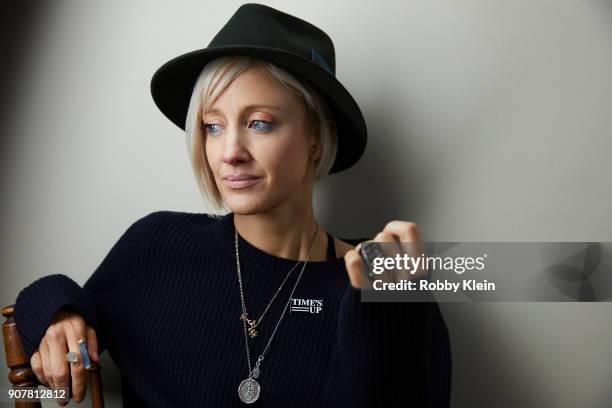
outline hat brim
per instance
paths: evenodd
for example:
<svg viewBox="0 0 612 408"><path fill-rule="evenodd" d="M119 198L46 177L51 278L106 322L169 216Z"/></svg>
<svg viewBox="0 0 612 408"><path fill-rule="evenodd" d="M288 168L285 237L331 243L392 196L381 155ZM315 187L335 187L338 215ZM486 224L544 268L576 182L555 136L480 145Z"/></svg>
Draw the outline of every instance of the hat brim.
<svg viewBox="0 0 612 408"><path fill-rule="evenodd" d="M322 67L299 55L275 48L256 46L224 46L222 47L211 47L183 54L165 63L154 74L151 81L151 91L155 104L173 123L184 130L189 103L195 82L206 64L216 58L227 55L239 55L256 57L274 63L300 78L307 81L325 97L335 118L338 137L338 153L329 174L347 169L359 160L365 150L367 139L367 130L364 118L358 105L352 96L339 81Z"/></svg>

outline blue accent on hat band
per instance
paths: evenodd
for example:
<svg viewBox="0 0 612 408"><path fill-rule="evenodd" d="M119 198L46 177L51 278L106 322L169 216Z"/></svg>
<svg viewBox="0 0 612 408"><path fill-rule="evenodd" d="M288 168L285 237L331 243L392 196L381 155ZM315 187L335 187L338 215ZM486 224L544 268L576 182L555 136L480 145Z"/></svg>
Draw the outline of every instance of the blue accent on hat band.
<svg viewBox="0 0 612 408"><path fill-rule="evenodd" d="M311 47L311 60L313 61L322 67L332 75L335 77L335 74L322 56L317 52L313 49Z"/></svg>

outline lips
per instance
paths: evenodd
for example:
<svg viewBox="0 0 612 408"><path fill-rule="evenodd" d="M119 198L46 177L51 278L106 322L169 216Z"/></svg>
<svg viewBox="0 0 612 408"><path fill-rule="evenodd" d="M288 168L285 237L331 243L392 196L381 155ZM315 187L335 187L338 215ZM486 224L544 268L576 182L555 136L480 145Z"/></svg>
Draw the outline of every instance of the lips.
<svg viewBox="0 0 612 408"><path fill-rule="evenodd" d="M230 175L223 178L224 180L237 181L242 180L253 179L258 178L258 177L250 175Z"/></svg>
<svg viewBox="0 0 612 408"><path fill-rule="evenodd" d="M261 178L256 176L250 175L230 175L223 178L225 182L230 188L239 189L249 187L257 183Z"/></svg>

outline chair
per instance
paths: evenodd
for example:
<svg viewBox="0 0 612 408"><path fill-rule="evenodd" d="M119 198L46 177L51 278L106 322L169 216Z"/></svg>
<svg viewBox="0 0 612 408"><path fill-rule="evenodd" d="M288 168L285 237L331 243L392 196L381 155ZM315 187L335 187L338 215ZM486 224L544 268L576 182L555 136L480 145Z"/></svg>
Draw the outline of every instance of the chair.
<svg viewBox="0 0 612 408"><path fill-rule="evenodd" d="M21 342L13 316L14 305L7 305L2 310L2 314L6 319L2 325L2 329L7 365L10 369L9 380L13 385L13 389L18 390L25 387L35 387L41 385L32 369L22 346ZM92 368L89 372L89 392L91 396L92 408L103 408L104 404L100 372L101 366L92 363ZM32 402L19 401L15 400L15 408L41 408L40 401Z"/></svg>

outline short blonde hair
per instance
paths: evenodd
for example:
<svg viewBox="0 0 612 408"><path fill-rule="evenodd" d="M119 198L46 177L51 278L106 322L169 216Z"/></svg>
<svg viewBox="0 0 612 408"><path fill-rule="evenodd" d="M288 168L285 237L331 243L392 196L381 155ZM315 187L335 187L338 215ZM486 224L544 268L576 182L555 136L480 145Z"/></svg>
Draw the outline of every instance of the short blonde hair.
<svg viewBox="0 0 612 408"><path fill-rule="evenodd" d="M261 68L268 78L279 83L303 99L305 105L307 117L307 129L310 133L318 127L322 152L320 159L315 162L315 181L319 181L324 176L328 174L334 162L337 151L337 136L335 122L328 105L322 96L309 84L296 78L285 70L272 63L254 57L231 55L217 58L208 63L200 73L195 83L188 109L185 128L188 151L199 188L204 199L210 203L215 210L220 211L229 210L223 201L206 157L205 146L206 133L203 126L202 113L207 110L221 93L228 87L232 80L248 68L256 66Z"/></svg>

